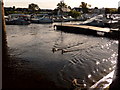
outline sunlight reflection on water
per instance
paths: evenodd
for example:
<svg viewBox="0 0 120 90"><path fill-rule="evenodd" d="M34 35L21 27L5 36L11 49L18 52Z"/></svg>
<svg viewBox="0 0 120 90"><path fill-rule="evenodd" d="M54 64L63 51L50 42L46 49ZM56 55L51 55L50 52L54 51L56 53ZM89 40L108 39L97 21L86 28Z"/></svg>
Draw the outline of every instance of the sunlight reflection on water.
<svg viewBox="0 0 120 90"><path fill-rule="evenodd" d="M51 24L32 24L28 26L11 26L13 25L7 26L7 34L8 46L10 49L10 55L13 55L17 57L30 62L29 63L33 66L30 68L33 68L39 72L40 69L44 70L42 71L48 74L48 78L54 81L57 85L65 87L70 87L71 83L74 79L75 78L77 78L79 82L83 80L85 81L84 85L90 86L101 78L105 75L112 71L115 67L116 61L117 59L118 41L114 40L111 40L107 38L90 36L78 34L59 32L61 31L56 31L51 27Z"/></svg>

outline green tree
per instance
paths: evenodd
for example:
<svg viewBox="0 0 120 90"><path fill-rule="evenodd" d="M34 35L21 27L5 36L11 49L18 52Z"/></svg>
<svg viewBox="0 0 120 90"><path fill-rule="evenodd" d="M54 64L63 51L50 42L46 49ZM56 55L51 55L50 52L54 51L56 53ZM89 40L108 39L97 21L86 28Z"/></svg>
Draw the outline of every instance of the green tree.
<svg viewBox="0 0 120 90"><path fill-rule="evenodd" d="M69 9L71 10L72 9L69 5L68 8Z"/></svg>
<svg viewBox="0 0 120 90"><path fill-rule="evenodd" d="M93 8L96 9L98 9L98 7Z"/></svg>
<svg viewBox="0 0 120 90"><path fill-rule="evenodd" d="M35 11L40 9L38 5L33 3L31 3L31 5L30 3L28 7L31 11L32 9L32 12L36 12Z"/></svg>
<svg viewBox="0 0 120 90"><path fill-rule="evenodd" d="M61 2L57 4L57 8L53 11L55 11L55 14L57 9L57 13L62 14L60 15L64 14L68 14L66 13L71 11L71 7L66 5L67 4L62 1L59 1Z"/></svg>
<svg viewBox="0 0 120 90"><path fill-rule="evenodd" d="M57 15L58 9L55 8L52 13L55 15Z"/></svg>
<svg viewBox="0 0 120 90"><path fill-rule="evenodd" d="M117 11L117 9L115 8L105 8L105 12L106 14L109 13L116 13Z"/></svg>
<svg viewBox="0 0 120 90"><path fill-rule="evenodd" d="M72 9L69 13L69 16L73 16L71 17L76 18L80 16L82 14L80 12L73 10Z"/></svg>
<svg viewBox="0 0 120 90"><path fill-rule="evenodd" d="M88 12L88 8L92 6L91 5L84 2L81 2L81 5L78 7L81 7L83 12L83 13L87 13Z"/></svg>
<svg viewBox="0 0 120 90"><path fill-rule="evenodd" d="M15 10L15 6L13 6L13 10Z"/></svg>
<svg viewBox="0 0 120 90"><path fill-rule="evenodd" d="M59 1L61 2L57 4L57 9L62 10L62 8L67 8L66 2L65 4L63 1Z"/></svg>

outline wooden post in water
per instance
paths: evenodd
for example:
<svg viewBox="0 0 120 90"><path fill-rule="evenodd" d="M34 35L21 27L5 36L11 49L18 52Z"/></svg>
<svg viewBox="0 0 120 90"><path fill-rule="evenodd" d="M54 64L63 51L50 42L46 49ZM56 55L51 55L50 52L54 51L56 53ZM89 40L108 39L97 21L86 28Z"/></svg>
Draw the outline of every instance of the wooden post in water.
<svg viewBox="0 0 120 90"><path fill-rule="evenodd" d="M4 5L3 0L2 0L1 4L2 2L2 59L6 60L7 58L7 46L6 33L5 21L4 14Z"/></svg>
<svg viewBox="0 0 120 90"><path fill-rule="evenodd" d="M119 26L119 30L118 34L119 32L118 36L118 40L119 44L118 47L118 56L116 69L115 78L110 86L109 90L120 90L120 35L119 37L120 33L120 22L118 22Z"/></svg>

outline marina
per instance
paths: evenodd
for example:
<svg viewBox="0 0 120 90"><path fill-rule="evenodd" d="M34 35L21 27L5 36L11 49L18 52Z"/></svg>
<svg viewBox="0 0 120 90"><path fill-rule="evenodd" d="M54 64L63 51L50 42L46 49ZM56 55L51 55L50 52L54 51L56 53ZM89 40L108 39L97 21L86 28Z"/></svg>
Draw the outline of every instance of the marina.
<svg viewBox="0 0 120 90"><path fill-rule="evenodd" d="M106 85L104 82L107 82L107 84L108 85L103 88L107 88L111 83L112 79L109 82L107 78L102 79L105 75L109 74L113 70L115 69L116 62L117 56L117 52L118 38L116 39L109 38L106 36L113 36L113 31L116 37L118 37L119 33L119 29L112 29L108 27L101 27L89 25L83 25L78 23L82 23L84 22L76 21L68 22L64 22L54 23L56 22L48 23L42 23L38 22L33 19L30 19L36 21L34 22L36 23L32 22L28 25L14 25L16 24L11 25L7 25L7 39L9 49L8 51L10 55L9 59L14 59L16 64L11 65L9 64L11 68L15 67L17 65L17 68L22 70L23 72L25 68L31 68L30 63L32 63L32 69L36 74L34 75L27 70L28 71L25 71L29 73L36 77L37 72L46 74L43 77L47 79L40 79L39 83L33 83L33 85L30 84L32 83L27 83L33 88L35 87L42 88L37 85L42 82L40 81L46 82L47 80L47 84L52 83L54 83L48 87L55 88L62 88L60 89L69 88L86 88L88 89L100 87L102 85ZM99 37L95 37L99 33L103 33L103 35ZM10 77L5 79L12 81L10 78L14 78L10 76ZM28 66L26 67L26 64L23 62L28 62ZM113 73L112 72L109 77L113 77ZM74 75L71 71L72 68L73 70L75 74ZM87 73L82 73L81 70L83 70ZM26 88L29 86L25 86L23 85L21 86ZM53 70L52 72L52 68L57 68ZM90 71L86 70L86 67L88 70L88 67ZM23 77L22 75L18 76L18 77ZM20 82L18 78L16 77L16 79ZM103 56L104 53L107 56ZM18 64L21 63L20 67ZM44 84L43 82L43 87L45 87ZM100 65L100 62L104 62L102 63ZM9 83L5 82L7 86L7 84ZM97 42L93 42L93 40L95 41ZM56 65L56 64L60 66L56 66ZM97 76L95 75L99 75L99 77ZM105 66L108 65L108 67ZM10 87L9 84L8 87ZM56 30L53 29L55 28ZM53 64L48 64L51 63ZM42 75L44 74L39 74ZM50 74L51 76L48 75ZM17 85L20 83L16 84ZM15 86L18 87L20 86Z"/></svg>
<svg viewBox="0 0 120 90"><path fill-rule="evenodd" d="M88 90L94 87L95 88L99 87L102 88L107 88L111 84L112 80L113 73L106 77L111 77L110 81L109 82L107 78L102 78L106 75L112 72L115 68L117 56L118 48L117 49L118 41L119 29L112 29L108 27L100 27L92 25L79 24L84 22L78 21L60 22L58 23L49 21L42 20L45 22L40 23L39 21L43 18L36 19L34 18L30 20L29 18L25 19L31 22L27 25L24 24L26 23L21 23L24 25L22 25L18 23L17 24L13 23L13 25L7 25L7 39L9 49L8 52L10 55L9 59L11 60L15 60L13 65L9 64L7 65L11 67L11 68L16 67L21 70L24 71L24 69L31 68L32 71L34 71L35 75L29 72L29 70L25 71L32 75L28 76L30 77L35 76L39 73L44 79L37 79L32 80L33 84L26 82L24 83L28 83L28 86L23 85L20 87L28 88L30 84L32 88L36 87L41 88L45 88L45 83L43 83L43 87L39 87L40 82L47 82L46 84L52 83L53 84L47 87L54 88L62 88L60 89L69 88L78 88L80 89L87 88ZM21 72L20 76L15 77L18 82L15 87L19 87L19 82L23 82L24 79L22 78L24 74ZM11 77L5 78L11 81L11 83L17 82L13 80L10 80L15 76L13 75L9 76ZM113 36L113 32L117 39L109 38L107 38ZM104 33L99 37L95 37L99 33ZM8 85L10 84L6 82L5 83L8 87L12 86L12 84ZM38 80L39 83L34 83L34 80ZM85 73L82 73L81 70L85 70ZM28 62L28 66L26 68L26 62ZM19 81L18 77L21 77L21 80ZM73 69L74 73L71 72L71 69ZM52 68L57 68L53 70L52 72ZM106 87L101 87L101 85L103 85ZM19 19L23 16L21 16L17 19ZM17 72L16 68L15 71ZM107 84L103 83L106 82ZM102 55L105 54L105 56ZM105 66L108 65L108 67ZM11 73L13 73L12 70ZM55 28L56 30L53 29ZM53 64L48 64L51 63ZM50 74L51 76L48 75ZM31 83L31 78L30 81Z"/></svg>
<svg viewBox="0 0 120 90"><path fill-rule="evenodd" d="M20 8L15 6L11 7L4 7L3 1L1 2L2 8L2 33L3 31L2 40L3 44L2 45L3 53L2 58L3 56L3 63L2 67L3 71L3 77L2 84L3 89L14 89L12 88L20 89L18 88L25 89L35 89L58 90L111 90L115 87L119 87L119 74L120 70L119 61L119 52L120 20L120 7L116 8L107 8L91 7L91 5L85 2L81 2L81 4L77 7L73 7L69 6L62 0L57 4L56 2L56 8L52 9L43 9L38 5L34 3L28 4L27 8L22 7ZM45 5L50 6L46 4L48 3L53 6L53 4L49 2L41 5Z"/></svg>
<svg viewBox="0 0 120 90"><path fill-rule="evenodd" d="M67 33L54 30L54 28L50 26L52 25L50 24L31 24L26 26L16 25L7 25L7 39L9 50L8 52L10 56L10 63L8 64L9 68L13 68L13 71L9 71L13 74L12 76L8 71L8 73L10 76L6 79L10 81L14 81L14 77L18 80L15 87L18 87L20 81L18 77L22 78L20 80L27 80L28 74L25 73L29 73L29 79L34 77L34 79L29 82L33 82L33 84L29 83L26 81L27 85L25 84L21 84L21 87L28 88L41 88L38 84L42 81L38 75L43 75L42 78L43 76L42 82L46 77L45 81L48 85L49 87L49 83L48 81L55 84L56 88L72 88L72 81L76 78L78 83L81 83L81 85L87 85L84 87L88 88L90 87L99 80L110 72L115 69L116 62L118 49L118 42L117 40L113 40L105 37L100 37L88 36L83 34ZM8 87L12 86L12 82L10 85L8 82ZM61 23L56 23L51 26L53 26ZM52 51L53 48L55 48L55 52ZM14 76L14 74L15 73L19 74L18 75ZM30 73L31 71L35 73L34 74ZM36 80L38 82L40 82L35 84ZM44 88L45 88L44 82L43 84ZM50 87L52 86L50 83ZM24 78L23 77L26 77L26 79ZM7 81L6 84L7 86Z"/></svg>

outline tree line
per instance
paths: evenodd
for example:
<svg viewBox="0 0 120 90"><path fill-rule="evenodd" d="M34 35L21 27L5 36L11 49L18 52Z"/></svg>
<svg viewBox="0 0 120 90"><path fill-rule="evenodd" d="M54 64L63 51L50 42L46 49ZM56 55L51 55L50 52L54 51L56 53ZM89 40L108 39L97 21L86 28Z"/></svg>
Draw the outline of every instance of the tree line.
<svg viewBox="0 0 120 90"><path fill-rule="evenodd" d="M57 7L53 10L52 10L51 14L56 15L57 15L58 11L61 13L66 11L63 10L69 10L69 12L67 12L67 14L75 18L79 16L83 13L89 13L89 9L91 6L90 4L83 2L81 2L80 6L79 4L79 8L81 8L82 12L81 12L74 10L64 2L62 1L60 1L57 5ZM23 14L21 13L26 14L31 14L38 13L36 14L41 13L43 13L40 8L37 4L32 3L30 4L29 4L27 9L29 10L25 11L23 10L22 12L14 11L16 10L10 11L5 11L5 15L14 14L16 13ZM108 8L105 9L105 13L120 13L120 6L118 9ZM98 9L98 7L93 8L96 9ZM12 7L15 9L15 6Z"/></svg>

